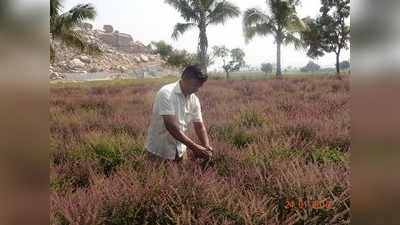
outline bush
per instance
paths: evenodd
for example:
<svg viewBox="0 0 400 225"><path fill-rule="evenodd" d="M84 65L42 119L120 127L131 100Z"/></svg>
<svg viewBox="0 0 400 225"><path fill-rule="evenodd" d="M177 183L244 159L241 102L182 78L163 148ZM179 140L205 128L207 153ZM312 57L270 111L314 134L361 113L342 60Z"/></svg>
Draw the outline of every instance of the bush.
<svg viewBox="0 0 400 225"><path fill-rule="evenodd" d="M235 132L233 136L232 137L232 144L236 147L240 149L243 148L247 147L250 144L255 141L255 138L250 134L242 130L238 130L240 131Z"/></svg>
<svg viewBox="0 0 400 225"><path fill-rule="evenodd" d="M99 137L96 133L88 143L89 147L93 151L94 155L93 154L94 159L98 162L102 172L109 177L110 173L115 170L115 168L122 164L124 161L120 147L113 139L107 136L99 135Z"/></svg>
<svg viewBox="0 0 400 225"><path fill-rule="evenodd" d="M312 151L311 154L313 161L319 163L325 163L329 162L338 163L343 163L346 159L345 155L340 151L338 149L324 148L322 149L320 149Z"/></svg>
<svg viewBox="0 0 400 225"><path fill-rule="evenodd" d="M245 110L240 113L239 124L240 126L248 128L255 127L262 127L265 121L265 119L254 110Z"/></svg>

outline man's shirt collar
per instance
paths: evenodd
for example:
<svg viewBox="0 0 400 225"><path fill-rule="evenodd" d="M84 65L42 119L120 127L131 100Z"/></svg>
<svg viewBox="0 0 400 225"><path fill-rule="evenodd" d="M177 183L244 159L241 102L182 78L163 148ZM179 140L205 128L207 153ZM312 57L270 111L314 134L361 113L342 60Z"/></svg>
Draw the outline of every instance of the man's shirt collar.
<svg viewBox="0 0 400 225"><path fill-rule="evenodd" d="M174 93L181 95L184 97L186 96L184 95L182 90L181 88L180 81L182 80L178 80L176 83L175 87L174 88ZM185 97L187 98L188 98L191 96L189 95L187 96Z"/></svg>

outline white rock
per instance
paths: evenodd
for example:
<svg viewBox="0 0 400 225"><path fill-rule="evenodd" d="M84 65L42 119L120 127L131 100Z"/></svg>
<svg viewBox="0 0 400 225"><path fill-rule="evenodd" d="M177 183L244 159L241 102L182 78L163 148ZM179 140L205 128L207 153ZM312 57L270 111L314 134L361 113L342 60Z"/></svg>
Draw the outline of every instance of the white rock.
<svg viewBox="0 0 400 225"><path fill-rule="evenodd" d="M88 56L84 55L83 55L79 57L80 60L85 63L90 63L91 61L91 60Z"/></svg>
<svg viewBox="0 0 400 225"><path fill-rule="evenodd" d="M74 58L76 59L71 60L69 64L72 68L83 68L85 66L85 62L84 64L80 59Z"/></svg>
<svg viewBox="0 0 400 225"><path fill-rule="evenodd" d="M118 69L121 73L122 71L122 73L127 71L127 68L123 66L119 66Z"/></svg>
<svg viewBox="0 0 400 225"><path fill-rule="evenodd" d="M142 54L141 53L140 58L143 62L148 62L149 60L150 59L146 56Z"/></svg>
<svg viewBox="0 0 400 225"><path fill-rule="evenodd" d="M49 74L51 75L48 77L52 80L58 79L60 76L57 72L53 72Z"/></svg>
<svg viewBox="0 0 400 225"><path fill-rule="evenodd" d="M136 56L134 58L135 62L140 63L141 62L141 58Z"/></svg>

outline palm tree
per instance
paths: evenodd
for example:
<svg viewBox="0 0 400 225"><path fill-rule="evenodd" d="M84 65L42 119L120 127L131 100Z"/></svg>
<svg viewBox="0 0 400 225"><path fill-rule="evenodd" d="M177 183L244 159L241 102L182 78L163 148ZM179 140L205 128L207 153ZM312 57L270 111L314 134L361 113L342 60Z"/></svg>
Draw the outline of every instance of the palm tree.
<svg viewBox="0 0 400 225"><path fill-rule="evenodd" d="M50 0L50 31L52 39L60 39L68 45L80 48L82 50L87 50L90 52L98 52L100 51L98 47L89 44L85 42L84 38L77 32L72 29L83 23L84 20L89 19L94 19L96 15L96 12L94 8L91 4L79 4L74 7L68 11L61 14L62 5L60 0ZM54 47L50 44L50 55L52 61L55 55Z"/></svg>
<svg viewBox="0 0 400 225"><path fill-rule="evenodd" d="M246 10L243 17L243 30L246 42L247 43L256 35L264 36L269 35L273 35L277 46L277 69L276 73L277 77L281 77L282 73L281 68L281 48L282 44L287 45L293 43L296 49L303 47L305 46L301 39L297 37L302 30L306 29L304 22L297 16L296 7L300 1L298 0L267 0L266 2L269 7L270 11L269 15L266 13L256 8L251 8Z"/></svg>
<svg viewBox="0 0 400 225"><path fill-rule="evenodd" d="M236 6L228 1L222 0L165 0L166 3L176 8L186 22L187 23L177 23L174 28L172 35L173 39L178 39L179 35L181 35L191 28L198 26L199 31L198 54L201 66L204 72L207 73L208 55L207 57L208 42L206 30L208 25L220 24L224 24L229 18L234 18L240 16L240 9Z"/></svg>

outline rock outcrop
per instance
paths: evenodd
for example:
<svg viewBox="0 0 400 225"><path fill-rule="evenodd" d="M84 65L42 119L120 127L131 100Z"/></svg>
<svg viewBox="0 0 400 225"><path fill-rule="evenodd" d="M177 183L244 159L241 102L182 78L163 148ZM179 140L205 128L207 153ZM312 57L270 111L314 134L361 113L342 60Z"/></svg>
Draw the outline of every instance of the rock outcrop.
<svg viewBox="0 0 400 225"><path fill-rule="evenodd" d="M87 73L127 73L136 74L140 77L156 74L155 77L164 73L174 74L174 70L166 67L164 62L159 55L152 54L152 50L139 41L134 41L131 35L115 31L111 25L104 25L103 30L93 30L93 26L88 23L84 23L74 30L82 36L86 42L92 46L96 46L100 49L101 53L95 54L90 54L66 45L60 40L51 40L55 51L55 60L51 64L50 75L50 79L61 79L66 76L63 74L79 73L83 76ZM155 73L153 68L158 68Z"/></svg>

